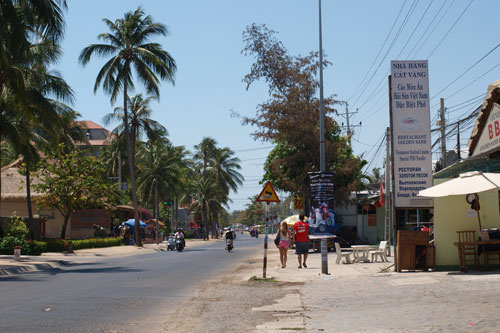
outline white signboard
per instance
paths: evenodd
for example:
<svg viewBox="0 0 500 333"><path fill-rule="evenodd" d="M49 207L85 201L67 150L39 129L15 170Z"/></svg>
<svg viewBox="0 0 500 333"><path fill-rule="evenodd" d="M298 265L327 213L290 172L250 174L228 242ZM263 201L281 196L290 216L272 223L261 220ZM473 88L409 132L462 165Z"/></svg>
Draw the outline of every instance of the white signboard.
<svg viewBox="0 0 500 333"><path fill-rule="evenodd" d="M473 152L472 156L476 156L493 150L500 147L500 105L495 103L493 107L490 112L488 119Z"/></svg>
<svg viewBox="0 0 500 333"><path fill-rule="evenodd" d="M408 208L415 207L433 207L432 199L417 197L418 192L432 186L431 138L430 131L430 119L428 73L428 63L425 59L421 61L391 61L392 128L393 132L394 162L395 192L395 206Z"/></svg>

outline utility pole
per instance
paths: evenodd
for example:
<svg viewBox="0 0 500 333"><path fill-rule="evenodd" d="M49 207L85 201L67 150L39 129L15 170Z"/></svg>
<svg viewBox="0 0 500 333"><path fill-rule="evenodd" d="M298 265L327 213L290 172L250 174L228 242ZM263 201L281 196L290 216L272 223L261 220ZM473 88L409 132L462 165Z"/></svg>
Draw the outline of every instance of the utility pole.
<svg viewBox="0 0 500 333"><path fill-rule="evenodd" d="M154 180L155 190L155 200L154 204L155 210L155 216L156 224L155 233L156 245L160 244L159 243L159 216L158 197L158 189L157 180L155 176Z"/></svg>
<svg viewBox="0 0 500 333"><path fill-rule="evenodd" d="M387 255L390 256L391 254L391 213L390 215L391 210L390 199L391 201L389 181L390 177L390 171L391 159L390 150L391 134L389 126L386 130L386 158L384 178L385 185L384 206L385 213L385 217L384 240L388 241L387 251L388 251Z"/></svg>
<svg viewBox="0 0 500 333"><path fill-rule="evenodd" d="M460 142L460 121L458 121L457 124L457 158L459 162L461 159Z"/></svg>
<svg viewBox="0 0 500 333"><path fill-rule="evenodd" d="M322 32L321 9L321 0L318 0L319 6L319 58L320 88L319 86L320 92L320 171L326 171L325 150L324 129L325 126L324 121L324 113L323 90L323 61L322 38Z"/></svg>
<svg viewBox="0 0 500 333"><path fill-rule="evenodd" d="M351 146L351 133L349 121L349 113L348 108L348 104L346 101L346 117L347 129L347 133L349 146Z"/></svg>
<svg viewBox="0 0 500 333"><path fill-rule="evenodd" d="M441 140L442 160L442 167L445 168L447 163L446 162L446 144L445 123L445 113L444 102L444 98L440 98L440 106L441 104L440 111L440 115L441 121L440 120L441 131Z"/></svg>

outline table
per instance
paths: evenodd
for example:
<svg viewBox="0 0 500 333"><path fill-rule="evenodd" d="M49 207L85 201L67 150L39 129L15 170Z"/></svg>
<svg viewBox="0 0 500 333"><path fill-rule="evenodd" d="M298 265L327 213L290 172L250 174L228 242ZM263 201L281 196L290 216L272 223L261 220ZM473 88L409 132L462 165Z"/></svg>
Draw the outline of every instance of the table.
<svg viewBox="0 0 500 333"><path fill-rule="evenodd" d="M465 245L466 246L471 245L475 246L484 245L500 245L500 240L492 240L484 241L478 240L480 241L472 242L454 242L454 246L457 246L458 250L459 259L460 263L461 271L467 272L468 271L465 259L463 253ZM486 255L485 258L485 264L487 264L486 259Z"/></svg>
<svg viewBox="0 0 500 333"><path fill-rule="evenodd" d="M375 249L371 246L367 245L353 245L350 247L354 250L353 251L354 262L370 262L370 261L368 257L369 253L369 251Z"/></svg>

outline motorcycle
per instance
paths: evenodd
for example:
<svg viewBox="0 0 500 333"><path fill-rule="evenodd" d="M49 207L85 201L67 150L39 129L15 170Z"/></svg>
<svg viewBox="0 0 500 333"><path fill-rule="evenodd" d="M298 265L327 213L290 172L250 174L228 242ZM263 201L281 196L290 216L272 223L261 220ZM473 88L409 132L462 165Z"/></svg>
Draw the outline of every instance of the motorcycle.
<svg viewBox="0 0 500 333"><path fill-rule="evenodd" d="M229 239L227 239L226 242L226 249L229 253L233 248L233 240Z"/></svg>
<svg viewBox="0 0 500 333"><path fill-rule="evenodd" d="M184 248L184 244L182 239L181 238L177 238L175 242L177 251L180 252L182 252Z"/></svg>
<svg viewBox="0 0 500 333"><path fill-rule="evenodd" d="M167 251L171 250L172 251L176 250L175 249L175 240L173 236L169 236L167 243Z"/></svg>

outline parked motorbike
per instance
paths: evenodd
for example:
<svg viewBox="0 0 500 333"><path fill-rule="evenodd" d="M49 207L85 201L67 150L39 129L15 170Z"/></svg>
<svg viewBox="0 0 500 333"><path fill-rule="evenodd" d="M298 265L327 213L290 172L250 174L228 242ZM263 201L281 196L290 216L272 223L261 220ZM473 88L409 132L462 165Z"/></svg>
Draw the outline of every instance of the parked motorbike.
<svg viewBox="0 0 500 333"><path fill-rule="evenodd" d="M180 252L182 252L184 248L184 244L182 239L181 238L177 238L175 242L177 251Z"/></svg>
<svg viewBox="0 0 500 333"><path fill-rule="evenodd" d="M229 253L233 248L233 240L229 239L227 239L226 242L226 249Z"/></svg>
<svg viewBox="0 0 500 333"><path fill-rule="evenodd" d="M167 241L167 251L169 250L174 251L175 249L175 240L173 236L169 236L169 237Z"/></svg>

